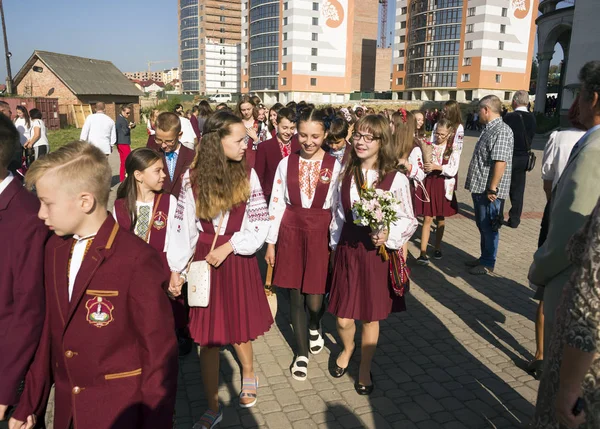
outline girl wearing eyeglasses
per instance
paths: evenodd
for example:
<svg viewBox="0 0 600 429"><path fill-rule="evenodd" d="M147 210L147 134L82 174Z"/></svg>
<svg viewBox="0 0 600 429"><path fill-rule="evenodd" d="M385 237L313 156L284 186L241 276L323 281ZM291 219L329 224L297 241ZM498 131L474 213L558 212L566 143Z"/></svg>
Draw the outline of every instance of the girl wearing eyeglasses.
<svg viewBox="0 0 600 429"><path fill-rule="evenodd" d="M328 311L337 317L337 327L343 348L334 362L331 375L336 378L342 377L347 371L350 360L355 350L355 320L362 320L361 360L355 390L359 395L368 395L375 389L371 375L371 365L379 337L379 321L386 319L391 312L397 312L406 310L404 298L394 295L389 282L389 261L384 261L378 253L378 246L385 245L390 251L401 249L417 228L417 221L414 215L411 201L409 179L397 170L397 159L388 120L382 116L366 115L357 122L352 137L352 147L348 163L344 168L338 188L339 199L330 228L330 247L335 251ZM398 220L386 231L374 233L369 228L356 225L351 206L360 198L361 190L369 187L392 191L399 202L397 212Z"/></svg>

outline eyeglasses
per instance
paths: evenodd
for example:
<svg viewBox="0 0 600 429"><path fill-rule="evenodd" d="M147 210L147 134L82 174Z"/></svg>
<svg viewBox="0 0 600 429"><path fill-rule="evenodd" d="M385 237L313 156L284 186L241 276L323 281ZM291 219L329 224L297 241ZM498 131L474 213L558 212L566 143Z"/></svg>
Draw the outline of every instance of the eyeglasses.
<svg viewBox="0 0 600 429"><path fill-rule="evenodd" d="M367 143L371 143L375 140L379 140L381 136L376 136L368 134L362 134L358 132L353 132L352 137L353 141L357 143L361 140L361 137Z"/></svg>
<svg viewBox="0 0 600 429"><path fill-rule="evenodd" d="M172 145L178 141L178 139L177 138L169 140L163 140L155 138L155 143L159 145L165 144L169 146Z"/></svg>
<svg viewBox="0 0 600 429"><path fill-rule="evenodd" d="M447 134L441 134L436 132L435 135L437 137L440 139L443 139L447 137L449 135Z"/></svg>

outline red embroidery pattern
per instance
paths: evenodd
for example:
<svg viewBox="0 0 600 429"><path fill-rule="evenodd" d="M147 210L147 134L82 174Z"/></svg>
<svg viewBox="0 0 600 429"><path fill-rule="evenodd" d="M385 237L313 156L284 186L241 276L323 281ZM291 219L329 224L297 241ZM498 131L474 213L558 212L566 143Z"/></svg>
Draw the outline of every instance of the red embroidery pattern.
<svg viewBox="0 0 600 429"><path fill-rule="evenodd" d="M253 190L250 197L246 210L249 222L267 222L270 220L267 205L262 191L255 191Z"/></svg>
<svg viewBox="0 0 600 429"><path fill-rule="evenodd" d="M321 162L312 162L308 161L300 160L299 171L300 189L302 193L306 195L309 199L313 198L317 184L318 183L321 169Z"/></svg>

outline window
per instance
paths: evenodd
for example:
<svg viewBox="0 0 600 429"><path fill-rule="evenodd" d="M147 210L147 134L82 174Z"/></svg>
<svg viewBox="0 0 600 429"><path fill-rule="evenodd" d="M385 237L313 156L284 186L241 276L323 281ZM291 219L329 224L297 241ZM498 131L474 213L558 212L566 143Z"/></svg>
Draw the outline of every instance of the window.
<svg viewBox="0 0 600 429"><path fill-rule="evenodd" d="M312 25L318 26L319 25L318 21L318 17L313 17L312 20Z"/></svg>
<svg viewBox="0 0 600 429"><path fill-rule="evenodd" d="M399 85L403 85L403 78L397 78L396 80L396 84Z"/></svg>
<svg viewBox="0 0 600 429"><path fill-rule="evenodd" d="M506 25L502 24L501 26L500 24L500 32L501 34L505 34L506 32Z"/></svg>
<svg viewBox="0 0 600 429"><path fill-rule="evenodd" d="M225 43L225 39L223 38L221 38L219 39L221 44L224 44Z"/></svg>
<svg viewBox="0 0 600 429"><path fill-rule="evenodd" d="M406 37L407 36L404 35L400 36L400 43L405 43Z"/></svg>
<svg viewBox="0 0 600 429"><path fill-rule="evenodd" d="M462 74L461 77L461 82L469 82L470 80L470 74Z"/></svg>
<svg viewBox="0 0 600 429"><path fill-rule="evenodd" d="M404 64L398 64L397 67L397 71L404 71Z"/></svg>
<svg viewBox="0 0 600 429"><path fill-rule="evenodd" d="M283 48L283 51L282 56L286 56L288 55L287 50L287 48Z"/></svg>
<svg viewBox="0 0 600 429"><path fill-rule="evenodd" d="M248 82L246 81L244 81L244 88L248 88Z"/></svg>
<svg viewBox="0 0 600 429"><path fill-rule="evenodd" d="M317 79L315 78L311 78L310 81L310 85L312 86L316 86L317 84Z"/></svg>
<svg viewBox="0 0 600 429"><path fill-rule="evenodd" d="M401 29L405 29L406 27L406 21L402 21L401 24Z"/></svg>
<svg viewBox="0 0 600 429"><path fill-rule="evenodd" d="M399 57L404 57L405 55L405 50L399 50L398 55L399 53Z"/></svg>
<svg viewBox="0 0 600 429"><path fill-rule="evenodd" d="M221 34L222 33L226 32L225 31L225 30L222 26L220 29Z"/></svg>
<svg viewBox="0 0 600 429"><path fill-rule="evenodd" d="M311 56L318 56L318 49L316 48L312 48L311 51Z"/></svg>
<svg viewBox="0 0 600 429"><path fill-rule="evenodd" d="M507 17L508 9L509 8L502 8L502 17Z"/></svg>
<svg viewBox="0 0 600 429"><path fill-rule="evenodd" d="M501 50L504 50L504 41L499 41L499 48L497 49Z"/></svg>
<svg viewBox="0 0 600 429"><path fill-rule="evenodd" d="M311 63L311 71L317 71L317 63Z"/></svg>
<svg viewBox="0 0 600 429"><path fill-rule="evenodd" d="M246 75L248 74L248 70L246 67L243 71L243 74Z"/></svg>
<svg viewBox="0 0 600 429"><path fill-rule="evenodd" d="M224 10L225 9L224 5L221 5L220 8L220 10Z"/></svg>
<svg viewBox="0 0 600 429"><path fill-rule="evenodd" d="M284 10L288 10L288 2L285 2L284 5Z"/></svg>
<svg viewBox="0 0 600 429"><path fill-rule="evenodd" d="M312 33L312 41L318 41L318 33Z"/></svg>
<svg viewBox="0 0 600 429"><path fill-rule="evenodd" d="M476 11L475 7L472 7L468 9L468 16L470 17L475 16L475 11Z"/></svg>
<svg viewBox="0 0 600 429"><path fill-rule="evenodd" d="M286 16L283 20L283 25L286 26L288 25L288 19Z"/></svg>
<svg viewBox="0 0 600 429"><path fill-rule="evenodd" d="M288 37L287 33L283 33L283 40L286 41L287 41Z"/></svg>
<svg viewBox="0 0 600 429"><path fill-rule="evenodd" d="M464 58L463 59L463 66L471 66L472 62L472 58L470 57L466 57Z"/></svg>
<svg viewBox="0 0 600 429"><path fill-rule="evenodd" d="M286 86L287 84L287 78L283 77L285 78L281 78L281 84L282 86Z"/></svg>
<svg viewBox="0 0 600 429"><path fill-rule="evenodd" d="M221 81L220 84L221 87L225 87L226 86L226 82L225 81Z"/></svg>
<svg viewBox="0 0 600 429"><path fill-rule="evenodd" d="M406 15L407 13L407 7L402 7L401 12L402 15Z"/></svg>
<svg viewBox="0 0 600 429"><path fill-rule="evenodd" d="M473 90L465 90L465 101L472 101L473 99Z"/></svg>
<svg viewBox="0 0 600 429"><path fill-rule="evenodd" d="M220 22L225 22L225 17L223 16L218 17L220 18Z"/></svg>
<svg viewBox="0 0 600 429"><path fill-rule="evenodd" d="M287 70L287 63L282 63L282 70L285 71Z"/></svg>
<svg viewBox="0 0 600 429"><path fill-rule="evenodd" d="M473 49L473 42L471 41L466 41L465 44L465 50L468 50Z"/></svg>
<svg viewBox="0 0 600 429"><path fill-rule="evenodd" d="M315 2L313 2L312 5L312 10L315 11L319 11L319 3Z"/></svg>
<svg viewBox="0 0 600 429"><path fill-rule="evenodd" d="M474 25L472 24L467 24L466 31L468 33L473 33L474 31Z"/></svg>
<svg viewBox="0 0 600 429"><path fill-rule="evenodd" d="M501 58L497 58L497 67L502 67L503 59Z"/></svg>
<svg viewBox="0 0 600 429"><path fill-rule="evenodd" d="M511 98L511 92L509 91L505 91L504 95L504 99L505 101L509 101Z"/></svg>
<svg viewBox="0 0 600 429"><path fill-rule="evenodd" d="M495 79L496 83L501 83L501 74L496 74Z"/></svg>

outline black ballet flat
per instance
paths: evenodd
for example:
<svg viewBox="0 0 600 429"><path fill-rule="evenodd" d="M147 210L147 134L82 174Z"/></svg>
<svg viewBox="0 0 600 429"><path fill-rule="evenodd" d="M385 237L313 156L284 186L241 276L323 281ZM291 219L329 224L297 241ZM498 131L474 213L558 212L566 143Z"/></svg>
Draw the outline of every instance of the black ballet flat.
<svg viewBox="0 0 600 429"><path fill-rule="evenodd" d="M354 385L354 387L356 391L359 395L370 395L373 391L375 386L373 380L372 374L371 373L371 378L372 384L368 386L366 386L361 384L357 381Z"/></svg>
<svg viewBox="0 0 600 429"><path fill-rule="evenodd" d="M343 377L346 373L348 369L351 360L354 354L354 350L353 352L350 359L347 367L343 368L338 365L337 364L337 360L343 351L342 352L341 351L333 362L333 366L330 371L331 376L335 378L339 378Z"/></svg>

